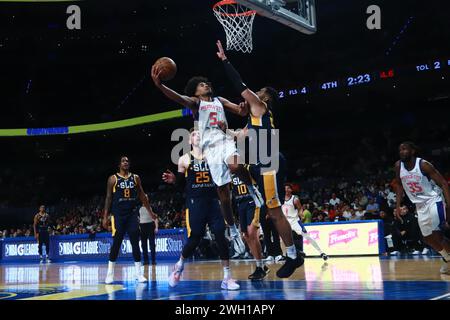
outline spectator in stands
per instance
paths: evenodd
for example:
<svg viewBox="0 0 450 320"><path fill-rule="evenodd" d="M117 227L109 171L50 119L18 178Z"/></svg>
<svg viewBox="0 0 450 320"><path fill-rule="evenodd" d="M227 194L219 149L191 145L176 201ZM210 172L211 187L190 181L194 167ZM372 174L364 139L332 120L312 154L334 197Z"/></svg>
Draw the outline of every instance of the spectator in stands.
<svg viewBox="0 0 450 320"><path fill-rule="evenodd" d="M385 211L381 211L379 216L381 220L383 220L384 235L386 247L387 249L387 253L391 255L395 255L399 253L400 243L400 235L399 231L396 226L394 219L389 215L387 215Z"/></svg>
<svg viewBox="0 0 450 320"><path fill-rule="evenodd" d="M345 205L342 210L342 215L346 220L350 220L352 216L352 213L350 207L347 205Z"/></svg>
<svg viewBox="0 0 450 320"><path fill-rule="evenodd" d="M303 223L311 223L312 221L312 215L310 211L309 210L309 204L305 204L301 207L303 207L303 210L301 214L301 218Z"/></svg>
<svg viewBox="0 0 450 320"><path fill-rule="evenodd" d="M330 206L334 206L339 205L341 200L338 197L337 199L336 193L332 193L331 199L329 201Z"/></svg>
<svg viewBox="0 0 450 320"><path fill-rule="evenodd" d="M401 211L400 218L396 219L395 224L400 233L400 238L401 242L400 246L401 250L407 253L411 253L415 255L420 254L423 249L423 244L421 240L421 234L418 225L417 217L415 215L407 206L402 206Z"/></svg>
<svg viewBox="0 0 450 320"><path fill-rule="evenodd" d="M357 220L364 220L364 217L366 212L363 208L362 206L359 206L355 212L355 216L357 217Z"/></svg>
<svg viewBox="0 0 450 320"><path fill-rule="evenodd" d="M369 202L366 207L366 211L365 215L366 219L373 219L379 216L380 207L378 203L376 203L374 198L373 197L369 199Z"/></svg>

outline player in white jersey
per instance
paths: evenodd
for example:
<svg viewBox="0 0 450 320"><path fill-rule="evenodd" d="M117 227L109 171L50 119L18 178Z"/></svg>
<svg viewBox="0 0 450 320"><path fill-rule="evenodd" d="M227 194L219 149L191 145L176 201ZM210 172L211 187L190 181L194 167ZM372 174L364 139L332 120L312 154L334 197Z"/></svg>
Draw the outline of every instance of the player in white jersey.
<svg viewBox="0 0 450 320"><path fill-rule="evenodd" d="M413 142L403 142L399 147L400 160L396 162L395 166L396 174L396 192L397 200L395 213L397 218L401 220L401 205L403 198L403 189L411 202L415 204L418 216L418 222L425 242L428 244L442 256L444 262L441 268L440 272L450 274L450 240L444 237L443 230L448 229L450 219L449 214L446 215L445 205L446 204L447 210L450 206L450 191L447 182L439 172L434 168L432 164L416 156L418 148ZM445 199L445 203L443 201L442 192ZM440 190L435 186L440 186Z"/></svg>
<svg viewBox="0 0 450 320"><path fill-rule="evenodd" d="M293 233L294 243L298 250L302 250L301 238L299 237L301 236L308 240L314 248L318 251L321 258L325 261L328 259L328 256L322 251L320 247L317 243L308 233L300 218L300 215L303 209L299 199L296 195L293 194L292 185L288 183L285 186L285 200L282 206L282 210L291 226Z"/></svg>
<svg viewBox="0 0 450 320"><path fill-rule="evenodd" d="M234 139L226 134L224 130L228 127L225 112L225 108L230 111L237 114L241 114L242 108L222 97L214 97L211 83L205 77L194 77L189 80L186 86L184 96L178 93L161 83L160 75L160 71L155 64L152 68L151 75L154 82L158 89L171 100L179 104L192 110L200 136L201 146L202 152L208 164L212 178L217 187L219 197L224 218L230 227L230 234L232 238L238 237L239 233L234 222L231 201L231 173L238 175L240 179L245 182L257 206L261 206L262 199L254 194L258 191L253 188L248 172L243 166L239 158Z"/></svg>

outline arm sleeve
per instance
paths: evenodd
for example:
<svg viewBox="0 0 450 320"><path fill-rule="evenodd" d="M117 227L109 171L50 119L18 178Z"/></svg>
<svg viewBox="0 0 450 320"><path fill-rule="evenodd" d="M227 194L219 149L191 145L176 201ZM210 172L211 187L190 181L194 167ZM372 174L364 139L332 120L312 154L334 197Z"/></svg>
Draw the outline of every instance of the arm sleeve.
<svg viewBox="0 0 450 320"><path fill-rule="evenodd" d="M223 60L225 71L228 77L232 83L235 88L239 93L240 94L247 89L247 86L244 84L240 75L237 71L233 66L230 61L226 59L227 60Z"/></svg>

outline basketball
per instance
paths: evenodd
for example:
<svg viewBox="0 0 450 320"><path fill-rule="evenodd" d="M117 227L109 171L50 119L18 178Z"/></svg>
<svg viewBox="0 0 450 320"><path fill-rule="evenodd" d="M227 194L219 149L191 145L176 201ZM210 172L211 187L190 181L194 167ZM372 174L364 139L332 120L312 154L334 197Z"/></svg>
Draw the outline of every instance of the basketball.
<svg viewBox="0 0 450 320"><path fill-rule="evenodd" d="M161 69L160 78L163 81L168 81L174 78L176 74L177 70L177 67L175 63L171 58L165 57L161 57L156 61L154 65Z"/></svg>

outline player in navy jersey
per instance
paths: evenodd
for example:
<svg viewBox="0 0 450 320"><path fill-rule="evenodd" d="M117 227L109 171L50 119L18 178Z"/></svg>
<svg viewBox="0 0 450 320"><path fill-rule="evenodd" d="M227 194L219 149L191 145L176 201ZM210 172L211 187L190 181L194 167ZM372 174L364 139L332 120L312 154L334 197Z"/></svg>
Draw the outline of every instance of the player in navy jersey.
<svg viewBox="0 0 450 320"><path fill-rule="evenodd" d="M450 191L447 182L441 174L436 170L432 164L425 160L417 157L418 147L412 142L407 141L400 144L399 149L400 160L396 162L395 166L396 178L396 192L397 202L395 212L397 219L402 220L400 213L402 209L403 191L405 192L411 202L415 204L417 212L419 226L423 236L424 241L440 254L443 259L443 263L441 267L440 272L444 274L450 274L450 242L442 232L449 229L450 214L448 213L450 206Z"/></svg>
<svg viewBox="0 0 450 320"><path fill-rule="evenodd" d="M225 223L222 216L216 186L212 179L209 167L203 156L202 152L199 146L200 140L199 131L191 129L190 142L192 146L192 151L183 155L178 162L178 174L176 175L169 170L163 173L162 179L167 183L181 185L185 184L184 188L186 196L186 224L188 232L188 240L183 249L179 261L175 264L172 272L169 278L169 285L173 287L177 285L180 280L184 267L185 260L191 257L204 235L207 224L215 237L216 242L218 246L220 258L222 262L224 277L220 287L225 290L237 290L241 287L232 279L231 274L229 260L229 242L225 236Z"/></svg>
<svg viewBox="0 0 450 320"><path fill-rule="evenodd" d="M35 237L38 242L38 247L40 259L40 262L50 262L49 255L50 250L49 231L49 222L50 218L49 214L45 210L45 206L41 205L38 213L34 217L34 221L33 225ZM47 255L43 255L43 247L45 244L46 254Z"/></svg>
<svg viewBox="0 0 450 320"><path fill-rule="evenodd" d="M228 76L238 92L246 100L241 106L245 112L238 113L248 115L247 131L251 130L250 139L250 144L257 146L256 163L249 163L250 175L257 183L263 196L269 215L275 226L286 247L287 254L286 261L282 267L277 271L277 277L284 278L291 276L294 271L304 263L303 255L297 252L293 240L291 227L281 209L282 203L281 201L284 197L284 189L286 165L286 161L282 153L274 154L271 149L272 144L270 140L275 128L272 113L272 106L277 103L278 93L273 88L265 87L255 93L244 84L239 74L228 60L225 54L220 41L217 41L218 50L217 55L223 62L227 76ZM270 157L270 162L265 165L262 158L263 154L260 149L261 145L266 148L266 155ZM272 165L274 161L278 162L278 169L272 169ZM263 137L267 138L264 143Z"/></svg>
<svg viewBox="0 0 450 320"><path fill-rule="evenodd" d="M151 208L149 202L143 189L141 180L138 175L134 174L129 171L130 165L128 157L121 156L119 166L119 172L109 177L107 184L107 192L105 202L103 221L103 227L108 230L108 217L111 209L111 224L112 228L113 244L110 251L107 276L105 281L108 285L114 281L114 269L116 260L123 240L126 233L128 234L132 248L132 252L135 263L135 278L140 282L145 282L148 280L142 275L141 264L141 257L139 245L139 217L138 208L139 200L147 210L154 220L156 217Z"/></svg>
<svg viewBox="0 0 450 320"><path fill-rule="evenodd" d="M254 202L248 191L246 184L235 175L232 175L232 184L233 188L232 191L233 197L237 207L241 231L244 235L244 238L253 256L256 260L256 269L248 278L253 281L262 280L265 278L269 271L268 267L264 265L261 244L259 240L260 216L260 207L255 206Z"/></svg>

